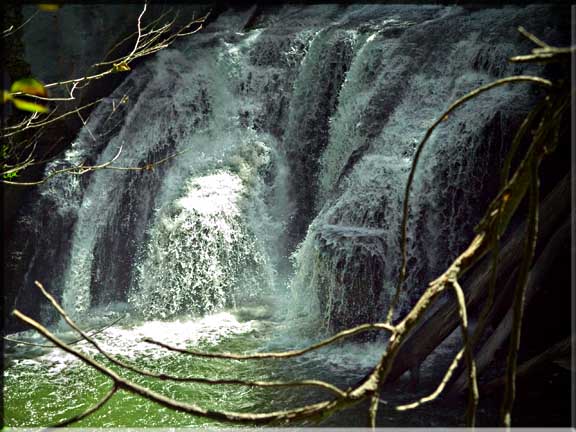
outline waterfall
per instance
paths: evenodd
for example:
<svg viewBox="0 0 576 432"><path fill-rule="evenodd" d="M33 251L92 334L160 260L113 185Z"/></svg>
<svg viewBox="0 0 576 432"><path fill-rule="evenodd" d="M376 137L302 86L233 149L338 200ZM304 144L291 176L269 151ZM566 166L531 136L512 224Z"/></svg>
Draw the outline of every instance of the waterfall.
<svg viewBox="0 0 576 432"><path fill-rule="evenodd" d="M464 7L389 5L294 5L266 11L249 20L254 10L225 12L204 30L163 51L136 68L115 91L98 106L64 157L47 165L46 174L69 166L103 164L118 156L111 167L82 175L56 175L38 189L33 205L19 219L20 229L29 239L14 247L10 258L23 263L21 292L16 301L38 310L34 295L26 294L35 278L50 287L74 316L80 317L94 307L120 302L149 319L211 312L272 296L291 295L290 308L332 330L385 317L399 267L399 230L404 189L416 146L428 128L451 102L479 85L510 74L533 71L506 62L508 56L527 52L531 44L517 35L516 26L523 25L555 42L546 6L511 7L470 11ZM412 189L408 237L409 272L401 311L454 256L470 237L478 216L498 186L498 169L514 129L536 95L521 85L493 90L451 115L431 136Z"/></svg>
<svg viewBox="0 0 576 432"><path fill-rule="evenodd" d="M522 44L506 39L511 22L533 21L533 11L512 7L499 16L496 11L482 11L472 14L461 8L439 8L431 6L418 16L410 14L410 8L397 9L392 13L379 13L365 25L364 35L357 37L353 58L339 93L336 111L331 117L325 145L318 162L318 192L315 202L318 214L308 228L306 238L294 255L298 271L291 285L295 298L306 298L302 308L308 316L314 316L328 329L342 329L352 325L384 319L395 286L400 264L400 227L404 192L415 149L425 132L450 103L476 87L498 78L520 72L517 66L506 63L506 59L521 50ZM430 280L438 276L472 236L473 227L496 190L501 163L513 130L529 107L534 95L523 88L505 87L484 95L455 113L432 134L421 160L412 189L408 234L408 275L398 312L405 311ZM314 303L305 294L315 290ZM494 40L496 30L501 40Z"/></svg>

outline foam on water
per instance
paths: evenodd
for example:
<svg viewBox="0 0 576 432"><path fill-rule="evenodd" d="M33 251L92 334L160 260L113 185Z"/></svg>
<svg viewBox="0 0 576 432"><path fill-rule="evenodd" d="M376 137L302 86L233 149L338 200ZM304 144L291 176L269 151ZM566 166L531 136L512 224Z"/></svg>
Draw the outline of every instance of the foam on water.
<svg viewBox="0 0 576 432"><path fill-rule="evenodd" d="M172 345L183 347L211 346L216 344L225 337L246 333L259 328L260 323L254 320L241 322L231 312L221 312L196 319L185 318L172 320L136 322L123 325L115 325L100 332L94 337L102 348L111 355L120 355L124 358L135 359L144 357L149 358L157 358L168 355L170 352L141 340L147 337ZM41 355L14 361L15 365L5 371L8 375L22 367L42 365L50 365L46 372L52 375L57 375L72 364L79 364L80 360L71 354L64 352L56 347ZM85 354L93 356L98 354L97 350L85 340L73 345ZM17 339L37 343L46 343L30 334L20 333L10 336ZM73 334L66 332L57 334L57 336L69 339L76 338Z"/></svg>

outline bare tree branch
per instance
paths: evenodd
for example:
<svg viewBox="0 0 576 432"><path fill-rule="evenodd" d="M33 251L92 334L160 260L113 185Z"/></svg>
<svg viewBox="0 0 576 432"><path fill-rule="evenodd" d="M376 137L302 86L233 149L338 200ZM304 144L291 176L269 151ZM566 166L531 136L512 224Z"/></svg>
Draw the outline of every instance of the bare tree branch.
<svg viewBox="0 0 576 432"><path fill-rule="evenodd" d="M396 410L403 411L413 409L418 407L423 404L430 402L434 400L442 393L457 367L464 353L465 348L461 348L456 355L450 365L438 386L432 393L425 397L423 397L417 401L412 403L396 406Z"/></svg>
<svg viewBox="0 0 576 432"><path fill-rule="evenodd" d="M64 113L58 117L52 118L48 117L56 113L56 110L53 110L46 119L36 122L32 121L39 117L37 112L35 113L19 124L15 126L8 126L2 129L10 132L2 134L2 138L7 138L23 132L25 130L42 127L56 122L60 120L97 104L104 99L100 97L100 99L86 104L81 107L75 109Z"/></svg>
<svg viewBox="0 0 576 432"><path fill-rule="evenodd" d="M39 13L39 9L36 9L34 13L25 21L19 26L15 29L13 25L3 31L2 36L4 38L6 38L14 34L21 29L27 24Z"/></svg>
<svg viewBox="0 0 576 432"><path fill-rule="evenodd" d="M137 37L136 42L132 51L125 59L125 62L129 62L132 58L138 49L139 48L139 44L141 37L141 21L142 17L145 13L147 8L147 2L145 2L142 11L139 16L137 20Z"/></svg>
<svg viewBox="0 0 576 432"><path fill-rule="evenodd" d="M107 56L120 45L136 35L136 39L130 54L119 58L114 61L105 61L92 66L107 66L106 70L78 78L64 80L44 85L46 89L64 87L69 96L42 96L25 94L26 98L57 103L76 100L75 91L94 81L113 73L128 71L132 62L138 58L147 56L168 47L179 37L193 34L200 30L208 15L198 18L193 18L178 28L174 28L176 22L177 14L170 20L162 25L162 21L169 13L164 13L150 24L143 26L142 19L147 10L147 3L145 3L137 19L137 31L111 49ZM44 116L35 111L16 124L2 126L0 134L3 138L9 138L36 128L42 130L45 126L59 121L71 115L77 115L86 127L86 122L81 111L98 104L102 99L98 100L59 114L62 105L58 105ZM38 182L19 182L6 179L7 175L24 170L30 166L19 159L11 159L3 157L2 170L0 182L16 186L32 186L44 183L45 179ZM23 96L23 92L15 92L10 96ZM22 144L27 147L27 138ZM94 138L90 129L89 134ZM11 172L5 169L12 168ZM192 26L196 26L191 31ZM4 36L8 33L4 31Z"/></svg>
<svg viewBox="0 0 576 432"><path fill-rule="evenodd" d="M277 352L260 352L249 354L223 353L212 353L185 349L171 346L162 342L147 338L141 339L145 342L151 343L172 351L204 358L211 358L241 360L268 359L275 359L297 357L309 352L326 346L341 339L363 332L371 330L386 330L394 334L396 329L392 326L382 323L375 323L373 324L365 324L349 329L340 332L333 336L318 343L302 349L289 351Z"/></svg>
<svg viewBox="0 0 576 432"><path fill-rule="evenodd" d="M22 186L29 186L38 185L47 182L51 178L59 174L66 173L77 175L82 175L88 172L96 170L108 168L113 162L117 160L120 155L122 150L122 146L120 146L118 151L116 155L110 160L104 163L98 165L90 166L83 166L83 165L71 167L53 171L41 180L33 182L19 182L7 180L0 180L0 183Z"/></svg>
<svg viewBox="0 0 576 432"><path fill-rule="evenodd" d="M519 75L500 79L480 87L466 94L451 105L433 124L427 131L417 148L414 157L406 186L403 203L403 214L401 226L401 237L400 241L401 249L401 258L402 260L395 295L389 309L386 322L391 324L395 309L399 300L402 287L406 278L407 268L407 227L408 221L410 192L418 163L425 145L432 133L440 123L448 119L450 113L451 113L466 102L491 89L512 83L525 82L533 83L547 87L552 87L552 82L539 77Z"/></svg>
<svg viewBox="0 0 576 432"><path fill-rule="evenodd" d="M7 341L22 345L25 345L46 348L54 348L58 346L49 344L38 344L19 340L4 336L3 339ZM102 328L89 333L87 334L91 337L101 333L112 326L116 324L127 316L122 316L103 327ZM66 343L69 345L73 345L80 342L86 340L83 338L79 338L77 339Z"/></svg>
<svg viewBox="0 0 576 432"><path fill-rule="evenodd" d="M116 382L109 391L98 401L93 405L87 409L83 412L77 415L53 425L52 427L63 427L77 422L87 417L97 411L104 406L119 389L119 387Z"/></svg>
<svg viewBox="0 0 576 432"><path fill-rule="evenodd" d="M539 62L558 61L562 61L569 57L576 52L576 46L561 48L553 47L544 42L531 33L526 30L521 26L517 29L521 34L540 47L532 50L532 54L528 55L513 56L509 60L512 62L520 63L527 62Z"/></svg>
<svg viewBox="0 0 576 432"><path fill-rule="evenodd" d="M507 379L503 402L502 403L502 421L504 426L508 428L511 426L511 412L515 397L515 384L518 352L520 344L520 339L527 283L530 267L534 256L538 231L538 212L539 190L538 169L540 160L534 157L531 162L532 173L530 185L528 226L524 256L514 296L514 320L507 362Z"/></svg>
<svg viewBox="0 0 576 432"><path fill-rule="evenodd" d="M476 366L474 361L472 347L470 341L468 330L468 323L465 296L463 291L456 278L451 281L451 282L454 289L459 307L459 310L461 322L462 336L469 376L469 401L466 413L466 422L468 427L475 428L475 418L479 395L476 376Z"/></svg>

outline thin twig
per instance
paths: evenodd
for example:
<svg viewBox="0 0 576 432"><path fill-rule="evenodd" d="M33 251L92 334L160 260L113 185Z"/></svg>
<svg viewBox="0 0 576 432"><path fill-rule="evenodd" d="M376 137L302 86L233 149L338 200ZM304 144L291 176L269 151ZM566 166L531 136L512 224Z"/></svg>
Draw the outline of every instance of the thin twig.
<svg viewBox="0 0 576 432"><path fill-rule="evenodd" d="M144 2L144 4L143 9L138 17L137 22L137 38L134 46L132 51L131 52L127 57L126 55L126 62L130 61L130 60L138 49L141 36L141 21L142 17L145 13L147 8L147 2Z"/></svg>
<svg viewBox="0 0 576 432"><path fill-rule="evenodd" d="M26 123L25 127L17 127L9 126L3 129L6 130L12 130L13 132L3 134L1 138L6 138L23 132L29 129L42 127L60 120L99 103L103 98L102 98L84 105L83 106L67 112L57 117L53 118L49 120L44 120L40 122L34 123L31 121L38 117L33 114Z"/></svg>
<svg viewBox="0 0 576 432"><path fill-rule="evenodd" d="M576 46L559 48L551 46L544 42L540 39L520 26L518 30L521 34L540 47L532 50L532 54L526 55L513 56L509 60L517 63L534 62L562 61L564 56L566 57L576 52Z"/></svg>
<svg viewBox="0 0 576 432"><path fill-rule="evenodd" d="M127 36L117 43L108 51L104 57L105 59L120 46L139 33L136 31ZM157 18L150 23L143 27L143 30L147 30L149 26L150 27L161 21L166 16L167 16L170 11L166 11ZM93 67L97 67L117 63L123 58L121 58L111 61L105 61L98 63L94 64Z"/></svg>
<svg viewBox="0 0 576 432"><path fill-rule="evenodd" d="M506 378L507 376L504 398L501 411L503 425L508 428L511 426L511 413L515 397L515 383L518 351L519 349L526 290L530 266L534 256L538 231L539 184L538 173L539 159L535 157L532 161L531 167L532 167L530 186L529 209L528 223L524 256L514 295L513 312L513 325L507 362Z"/></svg>
<svg viewBox="0 0 576 432"><path fill-rule="evenodd" d="M547 48L545 49L551 48L551 46L547 44L533 34L527 31L523 26L518 26L518 31L524 36L534 43L542 48Z"/></svg>
<svg viewBox="0 0 576 432"><path fill-rule="evenodd" d="M87 417L102 408L120 388L116 382L109 391L98 401L93 405L87 409L83 412L75 416L60 422L50 427L63 427L77 422Z"/></svg>
<svg viewBox="0 0 576 432"><path fill-rule="evenodd" d="M25 182L6 180L0 179L0 183L10 184L17 186L33 186L42 184L49 180L50 178L60 174L66 173L74 175L83 175L89 172L100 170L134 171L152 171L155 167L192 150L192 147L172 154L154 162L148 163L141 167L134 167L116 166L110 165L118 158L119 154L116 155L112 160L100 165L88 166L83 165L66 168L54 171L40 180L32 182ZM20 171L22 167L18 166L2 173L6 173ZM27 165L34 165L33 160Z"/></svg>
<svg viewBox="0 0 576 432"><path fill-rule="evenodd" d="M38 344L34 343L11 338L6 336L3 337L4 340L18 344L38 347L47 348L55 348L55 345L47 344ZM89 333L87 334L91 337L101 333L107 329L114 325L127 316L125 315L115 320L102 328ZM69 345L73 345L80 342L86 340L83 338L79 338L75 340L67 343Z"/></svg>
<svg viewBox="0 0 576 432"><path fill-rule="evenodd" d="M442 392L451 378L459 363L464 353L464 348L461 348L455 356L446 372L441 381L435 390L430 394L412 403L396 406L396 410L401 411L409 410L416 408L425 403L431 402L437 398Z"/></svg>
<svg viewBox="0 0 576 432"><path fill-rule="evenodd" d="M559 49L552 49L542 52L537 49L533 50L533 54L526 55L522 55L510 57L510 61L515 63L538 62L542 62L563 61L562 57L568 58L576 52L576 47L569 47L571 48Z"/></svg>
<svg viewBox="0 0 576 432"><path fill-rule="evenodd" d="M225 353L214 353L178 348L150 338L144 338L142 341L157 345L168 350L198 357L224 359L243 360L266 359L275 359L296 357L317 349L324 347L338 340L363 332L371 330L386 330L394 334L395 327L382 323L375 323L373 324L365 324L349 329L340 332L335 335L320 342L302 349L289 351L277 352L260 352L249 354Z"/></svg>
<svg viewBox="0 0 576 432"><path fill-rule="evenodd" d="M91 166L86 166L80 165L53 171L48 175L42 179L37 181L31 182L21 182L6 180L0 180L0 183L2 183L20 186L31 186L38 185L42 184L46 182L51 178L55 176L63 173L67 173L75 175L83 175L88 172L107 168L120 156L122 149L121 145L116 155L110 160L102 164Z"/></svg>
<svg viewBox="0 0 576 432"><path fill-rule="evenodd" d="M509 150L504 161L501 176L500 186L503 188L509 179L509 174L514 156L515 156L520 145L527 132L533 127L534 123L547 105L545 100L544 100L536 106L526 117L515 135Z"/></svg>
<svg viewBox="0 0 576 432"><path fill-rule="evenodd" d="M476 412L479 397L476 373L476 365L473 357L473 353L468 330L468 324L466 302L463 290L462 289L456 278L451 281L456 296L459 307L459 312L461 323L462 336L466 360L468 369L469 383L469 397L468 406L466 412L466 419L467 427L475 428Z"/></svg>
<svg viewBox="0 0 576 432"><path fill-rule="evenodd" d="M14 29L13 25L3 31L2 37L5 38L15 33L21 29L28 23L38 14L39 10L40 9L36 9L34 13L23 23L18 27Z"/></svg>

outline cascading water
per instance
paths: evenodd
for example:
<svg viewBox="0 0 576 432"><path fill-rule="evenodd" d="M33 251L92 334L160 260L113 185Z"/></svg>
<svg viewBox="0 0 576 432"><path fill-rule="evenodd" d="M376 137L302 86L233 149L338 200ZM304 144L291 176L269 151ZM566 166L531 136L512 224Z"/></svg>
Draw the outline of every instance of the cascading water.
<svg viewBox="0 0 576 432"><path fill-rule="evenodd" d="M100 105L63 159L50 164L46 172L77 164L102 164L120 154L112 168L78 176L56 176L40 189L35 212L49 212L44 218L28 217L27 231L37 234L24 286L40 278L59 293L66 308L78 315L95 306L124 301L149 318L186 313L204 313L272 292L290 249L303 240L295 256L296 274L290 286L296 299L305 299L306 311L331 329L381 318L386 311L399 264L399 227L404 189L415 146L446 104L482 83L519 70L505 59L519 51L514 23L541 28L544 22L536 7L470 12L461 7L361 6L287 7L259 17L249 32L243 28L252 11L223 15L205 31L160 54L132 73L120 87ZM495 89L456 113L432 135L413 186L410 217L408 288L415 292L450 260L470 234L475 214L494 190L495 176L511 127L532 97L523 87Z"/></svg>
<svg viewBox="0 0 576 432"><path fill-rule="evenodd" d="M519 50L518 44L504 43L492 49L494 27L507 34L506 26L515 21L530 20L523 10L511 9L509 15L493 11L481 11L471 16L462 9L429 7L416 16L405 10L398 13L377 13L388 8L372 10L378 15L352 30L354 53L338 96L335 112L331 115L318 165L315 203L317 214L295 256L297 273L291 284L295 297L305 299L303 307L327 328L342 329L356 324L384 320L395 285L400 263L400 225L405 187L415 148L427 129L450 103L474 88L498 78L520 72L505 60ZM523 88L502 88L487 94L455 113L432 134L420 163L412 190L408 234L408 276L399 312L406 308L432 279L438 275L471 237L478 216L496 190L499 170L511 133L533 96ZM358 9L358 16L351 12L348 23L359 17L366 18L367 9ZM315 302L308 301L310 290L316 291Z"/></svg>
<svg viewBox="0 0 576 432"><path fill-rule="evenodd" d="M46 321L49 317L32 288L34 280L41 280L79 322L106 311L130 311L143 330L162 328L173 343L192 343L185 328L200 329L194 344L213 335L213 344L230 334L252 334L254 311L241 315L242 306L274 303L285 319L302 316L316 329L312 339L322 332L385 318L400 264L399 234L404 190L416 147L427 129L451 102L479 85L510 74L535 71L507 63L506 58L532 48L515 29L521 24L553 43L561 36L548 28L550 7L534 6L479 10L454 6L320 5L283 7L253 15L254 10L225 12L203 30L137 67L115 91L98 106L64 157L48 165L46 174L71 166L111 163L108 168L78 175L56 175L39 187L32 204L19 220L19 234L9 256L16 288L10 304ZM499 166L513 132L537 94L519 85L492 90L452 114L432 135L423 154L412 189L408 236L408 277L400 311L406 308L427 282L437 275L470 237L477 218L498 185ZM382 345L357 350L335 346L328 354L313 354L292 370L333 374L347 386L381 355ZM240 349L283 349L311 341L301 334L277 337ZM149 352L139 344L140 329L105 332L112 341L120 333L134 345L121 346L136 353ZM169 321L184 317L200 320L190 327ZM299 325L287 319L273 324L283 331ZM237 308L238 321L222 309ZM218 324L229 325L230 331L212 330Z"/></svg>
<svg viewBox="0 0 576 432"><path fill-rule="evenodd" d="M230 76L248 71L239 64L238 46L226 50L207 33L204 43L215 45L204 48L201 42L180 50L166 51L134 73L111 97L94 112L87 126L63 159L49 166L48 172L85 161L87 165L104 163L120 153L112 170L94 172L81 180L77 177L55 178L42 188L38 209L51 205L55 217L68 222L70 234L58 257L68 262L62 274L46 281L50 287L60 285L63 306L77 317L94 306L112 301L126 302L149 318L171 316L175 314L209 312L240 301L247 301L270 286L273 272L267 247L269 233L276 227L263 200L273 196L274 184L264 185L264 174L271 164L281 168L283 162L277 159L273 136L242 123L258 108L259 99L252 97L247 101L238 94L239 82L229 80ZM33 270L48 263L44 260L34 260L28 278L41 279ZM45 241L61 242L62 232L51 232L43 236ZM163 158L170 158L162 164L148 165ZM250 104L254 105L252 112L245 111Z"/></svg>

